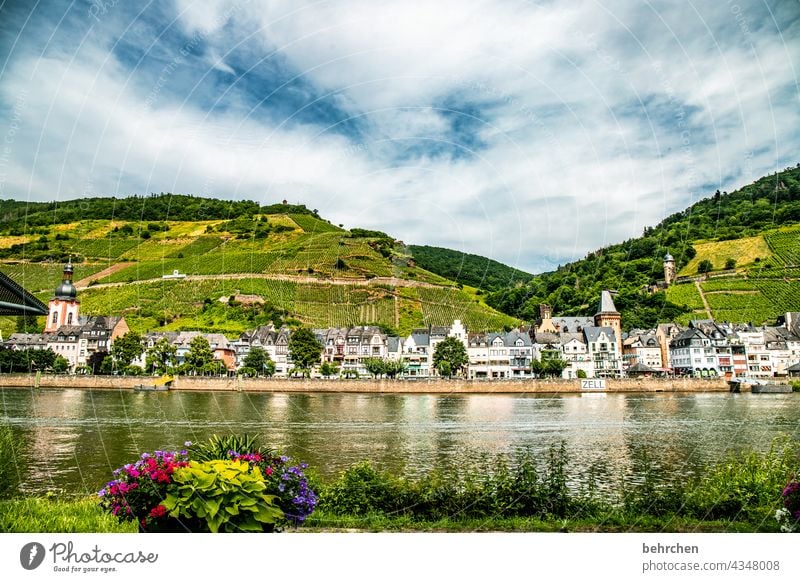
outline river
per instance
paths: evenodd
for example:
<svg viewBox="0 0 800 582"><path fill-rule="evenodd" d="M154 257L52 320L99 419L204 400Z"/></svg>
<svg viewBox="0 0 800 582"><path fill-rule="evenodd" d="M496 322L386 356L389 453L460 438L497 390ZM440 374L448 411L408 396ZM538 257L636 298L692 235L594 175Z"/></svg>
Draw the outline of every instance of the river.
<svg viewBox="0 0 800 582"><path fill-rule="evenodd" d="M1 389L3 423L11 426L20 454L23 489L33 494L51 490L77 494L95 492L109 479L113 469L137 458L143 451L182 449L184 441L199 441L213 434L259 434L266 443L308 463L326 478L365 458L382 468L415 476L434 468L450 468L478 456L529 450L538 454L564 441L572 461L569 465L579 470L599 463L616 472L635 472L636 460L644 453L668 470L688 474L731 451L747 448L766 450L777 435L800 439L800 394L763 395L715 393L697 394L605 394L519 395L300 394L177 392L153 393L81 390Z"/></svg>

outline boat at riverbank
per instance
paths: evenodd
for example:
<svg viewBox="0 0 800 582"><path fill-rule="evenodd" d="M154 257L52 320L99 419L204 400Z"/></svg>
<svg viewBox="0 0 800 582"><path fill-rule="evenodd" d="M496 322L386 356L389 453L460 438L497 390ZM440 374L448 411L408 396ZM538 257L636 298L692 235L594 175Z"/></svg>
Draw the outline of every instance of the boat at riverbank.
<svg viewBox="0 0 800 582"><path fill-rule="evenodd" d="M133 390L137 392L156 391L168 391L170 386L164 385L150 385L138 384L133 387Z"/></svg>

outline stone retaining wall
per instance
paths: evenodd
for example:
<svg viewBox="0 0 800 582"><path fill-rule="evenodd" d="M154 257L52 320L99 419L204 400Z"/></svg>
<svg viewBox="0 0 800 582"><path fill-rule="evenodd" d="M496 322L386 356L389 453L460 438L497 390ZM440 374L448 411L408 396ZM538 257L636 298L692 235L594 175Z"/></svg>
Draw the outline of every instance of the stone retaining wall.
<svg viewBox="0 0 800 582"><path fill-rule="evenodd" d="M489 381L447 380L334 380L312 379L255 379L188 377L177 377L170 390L269 392L337 392L360 393L580 393L580 380L493 380ZM663 379L607 379L605 392L725 392L729 390L728 384L722 379L667 378ZM144 377L41 375L38 381L38 387L45 388L116 389L132 389L135 385L151 383L152 379ZM0 375L0 387L37 387L36 375Z"/></svg>

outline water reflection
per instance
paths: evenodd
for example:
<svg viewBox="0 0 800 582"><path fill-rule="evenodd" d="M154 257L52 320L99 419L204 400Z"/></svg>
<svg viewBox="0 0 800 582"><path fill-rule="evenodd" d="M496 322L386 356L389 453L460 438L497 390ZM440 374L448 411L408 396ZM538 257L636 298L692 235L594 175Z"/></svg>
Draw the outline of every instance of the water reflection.
<svg viewBox="0 0 800 582"><path fill-rule="evenodd" d="M645 455L666 470L689 474L706 462L748 445L765 451L779 433L800 438L800 409L797 395L663 394L635 395L438 395L183 393L137 393L129 391L29 390L1 390L3 421L9 423L24 452L25 489L38 492L54 488L83 493L96 491L109 477L112 470L148 450L181 448L186 440L200 441L214 434L258 434L275 447L308 462L324 476L331 476L365 458L386 469L416 476L431 469L456 466L477 455L529 450L538 455L563 441L572 457L571 470L585 473L598 464L608 466L613 476L631 470Z"/></svg>

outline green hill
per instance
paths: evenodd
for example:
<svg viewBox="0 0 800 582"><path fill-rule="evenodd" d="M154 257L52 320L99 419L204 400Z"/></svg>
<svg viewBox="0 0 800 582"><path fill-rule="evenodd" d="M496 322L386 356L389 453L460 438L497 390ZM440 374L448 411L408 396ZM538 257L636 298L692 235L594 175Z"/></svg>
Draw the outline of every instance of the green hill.
<svg viewBox="0 0 800 582"><path fill-rule="evenodd" d="M720 320L760 323L773 320L778 314L798 308L794 299L800 261L800 231L789 226L800 221L800 168L799 164L730 193L718 191L681 212L672 215L653 228L646 228L642 236L589 253L584 259L559 267L556 271L535 276L531 281L491 293L485 298L488 304L503 312L525 319L535 319L538 303L552 304L555 313L572 314L590 313L597 303L602 289L617 289L615 301L622 314L624 327L650 327L661 321L686 319L708 313L694 283L673 286L666 292L649 293L648 288L663 278L663 256L669 252L675 257L680 275L697 277L700 261L711 261L711 275L724 270L728 258L737 261L731 276L724 279L713 278L702 284L713 287L706 296L712 316Z"/></svg>
<svg viewBox="0 0 800 582"><path fill-rule="evenodd" d="M31 204L23 216L24 202L0 201L0 213L6 217L0 229L0 269L46 301L60 278L61 263L72 256L83 314L122 314L137 331L195 329L235 334L271 320L307 324L315 327L378 324L404 334L421 325L440 325L460 319L473 330L499 329L519 324L516 319L495 311L478 298L458 289L455 282L417 266L405 247L385 233L361 229L343 230L303 206L282 204L260 206L252 202L229 202L184 196L164 195L142 198L118 199L99 198L55 204ZM14 331L16 322L6 318L0 322L0 331L5 335ZM194 213L203 220L173 220L174 215L183 218ZM163 279L175 271L187 276L183 279ZM79 210L86 218L77 220Z"/></svg>
<svg viewBox="0 0 800 582"><path fill-rule="evenodd" d="M491 259L476 255L439 247L413 245L409 245L409 249L417 265L441 276L459 283L486 290L496 290L506 288L518 282L528 281L533 275L513 268Z"/></svg>

